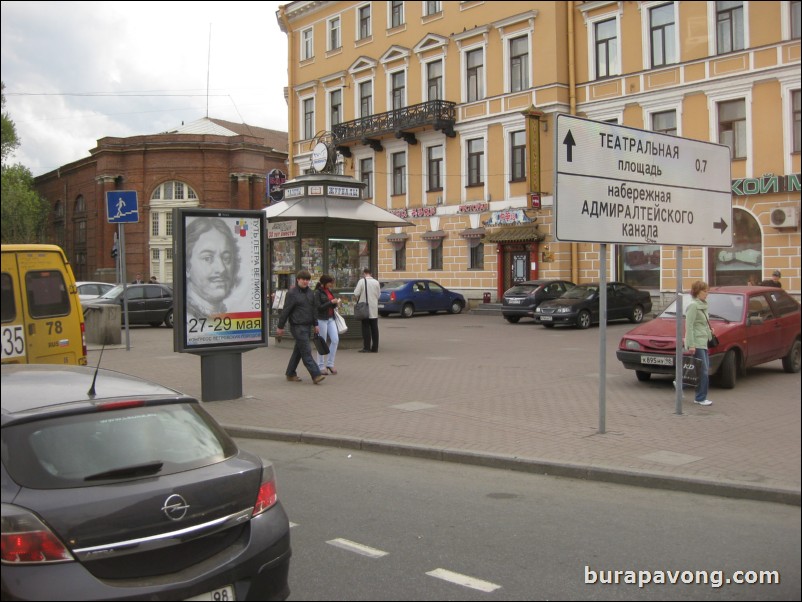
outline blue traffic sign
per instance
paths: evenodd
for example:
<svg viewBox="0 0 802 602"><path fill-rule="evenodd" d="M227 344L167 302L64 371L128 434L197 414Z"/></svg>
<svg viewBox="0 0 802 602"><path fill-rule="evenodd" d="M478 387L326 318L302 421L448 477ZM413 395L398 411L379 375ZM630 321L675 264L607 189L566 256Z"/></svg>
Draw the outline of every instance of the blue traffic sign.
<svg viewBox="0 0 802 602"><path fill-rule="evenodd" d="M106 196L108 223L135 223L139 222L137 191L107 191Z"/></svg>

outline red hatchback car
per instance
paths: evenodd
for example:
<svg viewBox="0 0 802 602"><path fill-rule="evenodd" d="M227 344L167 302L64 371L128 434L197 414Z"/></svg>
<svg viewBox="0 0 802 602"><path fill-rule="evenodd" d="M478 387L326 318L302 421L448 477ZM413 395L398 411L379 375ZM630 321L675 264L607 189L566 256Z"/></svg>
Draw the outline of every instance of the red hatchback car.
<svg viewBox="0 0 802 602"><path fill-rule="evenodd" d="M747 368L780 359L786 372L795 373L800 371L800 304L782 289L757 286L728 286L711 288L707 299L711 324L720 344L710 350L710 373L716 383L723 388L734 388L738 374L743 375ZM674 360L676 349L676 300L655 319L635 327L622 338L616 356L627 369L634 370L639 381L649 380L652 374L675 375ZM683 299L683 312L689 305L692 297L685 295Z"/></svg>

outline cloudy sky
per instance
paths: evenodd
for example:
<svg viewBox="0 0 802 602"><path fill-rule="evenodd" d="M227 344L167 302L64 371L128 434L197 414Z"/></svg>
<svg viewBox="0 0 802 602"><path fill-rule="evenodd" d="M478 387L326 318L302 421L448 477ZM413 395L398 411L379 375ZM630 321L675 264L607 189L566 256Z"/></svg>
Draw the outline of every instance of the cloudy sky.
<svg viewBox="0 0 802 602"><path fill-rule="evenodd" d="M10 163L22 163L37 176L89 155L97 140L106 136L128 136L160 133L207 116L212 117L278 130L287 130L287 111L282 89L287 85L287 39L277 26L276 9L287 2L58 2L2 0L1 8L2 80L5 85L5 111L14 122L21 144Z"/></svg>

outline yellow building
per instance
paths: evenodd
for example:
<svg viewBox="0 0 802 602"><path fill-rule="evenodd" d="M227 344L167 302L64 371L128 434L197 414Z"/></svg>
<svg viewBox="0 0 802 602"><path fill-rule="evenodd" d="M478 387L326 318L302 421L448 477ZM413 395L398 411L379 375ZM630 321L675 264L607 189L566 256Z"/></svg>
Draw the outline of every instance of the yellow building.
<svg viewBox="0 0 802 602"><path fill-rule="evenodd" d="M600 244L556 241L554 229L554 119L561 113L730 146L732 155L732 248L683 247L683 289L699 278L715 284L746 284L749 278L763 279L780 269L784 288L800 296L800 2L483 2L351 2L297 1L282 6L276 16L288 42L289 176L309 172L313 142L329 131L342 172L366 183L365 199L406 219L415 226L383 231L379 238L379 278L429 276L477 301L488 291L495 301L512 282L534 278L564 278L580 283L600 279ZM676 289L677 247L635 241L608 245L608 280L622 280L667 299Z"/></svg>

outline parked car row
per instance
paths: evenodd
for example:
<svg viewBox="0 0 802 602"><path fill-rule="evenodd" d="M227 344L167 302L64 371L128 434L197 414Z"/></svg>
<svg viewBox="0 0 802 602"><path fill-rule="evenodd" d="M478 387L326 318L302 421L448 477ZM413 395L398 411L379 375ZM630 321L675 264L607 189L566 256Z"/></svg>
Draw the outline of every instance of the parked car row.
<svg viewBox="0 0 802 602"><path fill-rule="evenodd" d="M162 284L128 284L124 286L119 283L100 296L86 301L82 300L82 305L86 308L94 305L115 304L123 307L124 293L128 301L128 323L133 325L146 324L156 327L163 324L170 329L173 325L173 292L170 286Z"/></svg>

